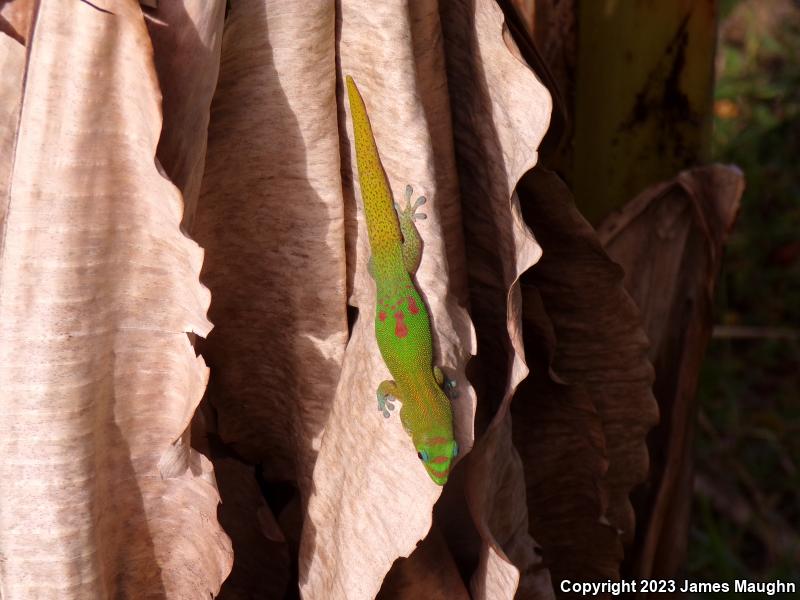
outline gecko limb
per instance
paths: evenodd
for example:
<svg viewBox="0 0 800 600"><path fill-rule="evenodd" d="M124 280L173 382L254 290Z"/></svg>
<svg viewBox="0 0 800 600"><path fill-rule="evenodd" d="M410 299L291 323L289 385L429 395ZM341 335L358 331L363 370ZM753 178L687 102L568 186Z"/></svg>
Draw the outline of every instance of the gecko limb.
<svg viewBox="0 0 800 600"><path fill-rule="evenodd" d="M382 413L385 418L389 418L390 412L394 410L394 402L393 398L397 398L399 393L396 383L391 380L384 380L379 386L377 390L377 396L378 410Z"/></svg>
<svg viewBox="0 0 800 600"><path fill-rule="evenodd" d="M451 379L447 378L443 371L438 367L434 367L433 370L434 377L438 385L442 387L446 394L451 400L456 398L459 394L456 390L456 381Z"/></svg>
<svg viewBox="0 0 800 600"><path fill-rule="evenodd" d="M422 240L416 227L415 221L427 219L427 215L417 212L418 208L426 203L426 196L419 196L413 205L411 203L411 197L413 193L413 189L411 185L407 185L405 191L405 206L404 210L395 204L395 208L397 213L401 231L403 236L402 254L405 268L409 274L414 275L420 263L422 251Z"/></svg>

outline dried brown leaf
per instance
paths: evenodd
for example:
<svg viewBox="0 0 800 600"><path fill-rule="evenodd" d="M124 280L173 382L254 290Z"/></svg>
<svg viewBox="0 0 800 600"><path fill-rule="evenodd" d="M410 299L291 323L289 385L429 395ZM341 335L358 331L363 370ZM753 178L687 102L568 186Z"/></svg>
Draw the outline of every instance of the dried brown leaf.
<svg viewBox="0 0 800 600"><path fill-rule="evenodd" d="M291 579L291 562L290 549L281 530L264 498L255 478L255 469L228 455L221 444L212 442L211 457L223 502L218 513L219 521L232 540L234 555L234 565L230 575L225 581L218 597L221 600L247 600L253 598L283 598L290 587L297 585Z"/></svg>
<svg viewBox="0 0 800 600"><path fill-rule="evenodd" d="M216 329L200 347L213 372L209 399L217 410L219 435L249 462L263 462L268 478L299 481L304 494L309 494L311 471L339 374L346 338L344 234L339 168L334 65L334 14L330 7L249 0L235 3L228 17L222 47L219 81L212 105L205 174L193 232L208 253L202 276L215 297L210 313Z"/></svg>
<svg viewBox="0 0 800 600"><path fill-rule="evenodd" d="M598 228L598 234L608 252L625 270L625 285L641 310L645 329L652 343L649 353L656 370L655 394L663 416L662 422L652 435L653 467L647 492L641 496L643 531L633 555L637 557L636 575L640 577L674 577L683 563L689 523L693 474L691 453L696 406L695 395L700 367L711 332L713 293L724 243L737 215L744 182L741 172L734 167L716 165L683 171L674 179L645 190L620 211L609 216Z"/></svg>
<svg viewBox="0 0 800 600"><path fill-rule="evenodd" d="M475 598L512 598L518 587L545 599L552 594L546 569L541 571L528 530L524 494L514 484L522 481L521 465L510 441L511 430L507 414L511 395L527 372L522 345L518 276L539 259L541 250L524 223L513 190L520 176L536 162L536 147L543 137L550 114L550 96L523 60L510 37L505 32L502 12L494 2L464 1L444 4L442 18L462 202L462 212L469 269L471 309L478 338L478 354L470 366L481 402L476 419L476 445L467 462L465 494L477 528L483 540L477 569L470 584Z"/></svg>
<svg viewBox="0 0 800 600"><path fill-rule="evenodd" d="M410 557L398 559L384 581L376 600L415 600L422 598L429 600L469 600L469 595L442 533L435 524Z"/></svg>
<svg viewBox="0 0 800 600"><path fill-rule="evenodd" d="M22 45L26 45L32 19L33 19L35 7L35 0L0 0L0 33L3 33L12 38Z"/></svg>
<svg viewBox="0 0 800 600"><path fill-rule="evenodd" d="M646 357L647 343L635 305L622 287L622 271L604 253L593 229L575 208L568 188L554 173L536 168L524 177L518 189L526 219L545 251L542 260L522 278L528 359L533 361L533 376L521 387L512 407L515 426L515 441L524 460L532 531L541 545L556 582L564 578L581 581L617 577L622 554L621 542L630 540L634 530L634 517L628 496L633 486L645 479L648 464L645 436L658 417L651 390L652 368Z"/></svg>
<svg viewBox="0 0 800 600"><path fill-rule="evenodd" d="M0 243L4 237L5 220L9 199L9 182L13 160L21 101L26 51L25 47L11 37L0 34L0 158L0 193Z"/></svg>
<svg viewBox="0 0 800 600"><path fill-rule="evenodd" d="M208 398L216 411L215 427L223 441L250 463L261 463L266 479L296 482L302 495L296 514L305 516L305 504L313 491L311 476L339 376L347 336L344 219L340 173L335 70L335 15L332 5L304 5L273 1L244 1L233 4L225 25L218 84L212 104L205 173L193 231L209 253L202 273L214 296L210 314L217 328L200 347L214 371ZM281 548L272 545L262 560L286 566ZM289 519L283 533L290 539L298 538L302 519ZM261 594L256 580L251 594Z"/></svg>
<svg viewBox="0 0 800 600"><path fill-rule="evenodd" d="M170 179L182 193L184 200L184 216L181 224L190 231L199 194L205 162L210 105L218 78L225 0L172 0L158 4L157 9L146 11L146 21L154 49L154 59L162 94L164 122L157 152L158 159Z"/></svg>
<svg viewBox="0 0 800 600"><path fill-rule="evenodd" d="M187 331L205 335L211 327L205 316L210 294L197 281L203 252L178 230L183 208L179 191L157 171L154 156L161 128L159 93L150 43L137 2L117 2L112 15L86 3L41 0L32 39L10 180L9 205L0 249L0 411L4 416L0 429L0 478L3 482L0 512L0 579L4 598L168 597L197 599L217 592L230 567L230 544L215 519L218 496L209 461L185 445L185 433L205 387L207 370L188 342Z"/></svg>
<svg viewBox="0 0 800 600"><path fill-rule="evenodd" d="M462 394L455 406L457 435L462 449L471 446L472 393L465 384L462 368L473 346L471 325L461 306L466 295L460 221L455 158L463 159L460 148L453 149L448 117L453 110L474 123L473 135L486 138L465 148L470 166L481 170L491 181L476 188L469 202L486 202L494 214L490 228L478 226L478 237L500 225L500 236L482 238L478 252L499 240L504 244L500 258L510 263L496 285L503 313L516 274L534 261L538 249L525 230L510 198L515 179L535 160L535 142L543 133L550 101L530 71L503 45L502 16L494 4L480 1L476 7L463 3L449 9L441 21L446 24L443 44L434 5L414 8L410 17L397 7L365 10L355 3L342 3L340 61L342 71L355 76L366 100L390 182L399 190L409 179L432 200L424 232L425 252L417 279L427 296L437 334L436 353L442 363L454 369ZM374 402L374 389L385 373L367 320L357 322L346 355L340 389L316 465L315 492L309 506L310 519L319 524L306 537L304 558L311 557L307 580L301 579L301 589L309 596L321 595L373 597L383 571L395 556L407 554L431 523L423 508L439 495L419 466L405 434L396 422L383 427L379 418L364 419ZM476 510L485 539L480 567L472 587L488 597L513 597L520 574L491 534L488 522L512 505L521 506L522 524L516 519L494 519L503 531L502 541L521 563L532 551L525 521L524 500L517 495L503 493L503 469L493 469L507 460L502 443L488 443L485 456L500 458L483 464L498 474L498 484L486 477L491 494ZM365 275L365 237L362 231L348 264L356 266L352 298L364 316L372 313L371 283ZM469 95L477 75L459 61L491 64L486 78L494 96L482 89L475 99ZM457 38L447 38L453 17L475 43L462 48ZM357 453L360 459L338 482L325 475ZM480 118L496 106L499 117L496 126L482 127ZM369 34L376 19L381 21L381 40ZM500 500L495 512L485 510L496 493ZM500 159L487 169L481 168L486 157ZM528 87L514 88L519 75ZM530 106L531 90L541 101ZM448 89L440 84L447 68ZM395 482L391 490L383 487L386 480ZM510 389L522 374L514 372ZM461 181L461 190L473 188ZM501 156L486 152L499 149Z"/></svg>

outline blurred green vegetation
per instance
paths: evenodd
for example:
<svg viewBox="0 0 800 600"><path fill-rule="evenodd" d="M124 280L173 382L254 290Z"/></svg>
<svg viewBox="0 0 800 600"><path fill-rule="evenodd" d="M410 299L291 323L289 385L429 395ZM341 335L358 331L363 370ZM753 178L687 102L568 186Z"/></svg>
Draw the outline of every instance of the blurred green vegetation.
<svg viewBox="0 0 800 600"><path fill-rule="evenodd" d="M699 387L700 410L696 452L697 474L693 523L686 577L700 581L730 581L737 579L795 581L800 589L800 337L800 109L800 2L789 0L722 0L721 5L720 38L717 53L717 83L715 91L713 152L715 160L737 164L745 172L747 184L739 219L727 247L716 300L716 321L719 325L708 349Z"/></svg>

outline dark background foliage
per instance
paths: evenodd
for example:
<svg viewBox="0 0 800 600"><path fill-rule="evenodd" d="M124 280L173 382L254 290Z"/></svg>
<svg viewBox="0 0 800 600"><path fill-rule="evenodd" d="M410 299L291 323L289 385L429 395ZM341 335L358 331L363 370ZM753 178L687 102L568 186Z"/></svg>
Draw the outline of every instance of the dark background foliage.
<svg viewBox="0 0 800 600"><path fill-rule="evenodd" d="M713 158L741 166L747 180L741 214L728 244L716 298L716 325L701 376L694 513L690 539L687 575L693 579L715 581L737 578L798 580L800 574L800 370L800 169L797 164L800 144L800 2L732 0L721 3L714 113Z"/></svg>

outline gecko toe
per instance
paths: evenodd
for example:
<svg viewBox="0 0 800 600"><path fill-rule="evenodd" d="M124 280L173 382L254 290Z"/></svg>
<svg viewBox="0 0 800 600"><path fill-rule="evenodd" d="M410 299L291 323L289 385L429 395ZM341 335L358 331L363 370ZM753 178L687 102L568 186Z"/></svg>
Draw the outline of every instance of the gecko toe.
<svg viewBox="0 0 800 600"><path fill-rule="evenodd" d="M389 412L394 410L394 405L392 400L389 396L385 396L381 394L378 394L378 410L383 413L385 417L389 418Z"/></svg>
<svg viewBox="0 0 800 600"><path fill-rule="evenodd" d="M419 196L413 206L410 205L410 200L407 210L410 214L413 220L423 220L427 219L427 215L424 213L418 213L417 210L428 201L425 196Z"/></svg>

